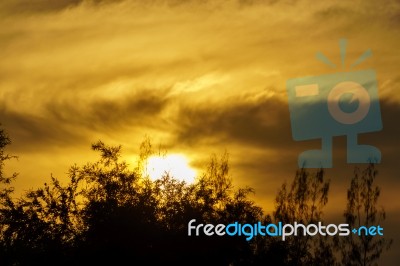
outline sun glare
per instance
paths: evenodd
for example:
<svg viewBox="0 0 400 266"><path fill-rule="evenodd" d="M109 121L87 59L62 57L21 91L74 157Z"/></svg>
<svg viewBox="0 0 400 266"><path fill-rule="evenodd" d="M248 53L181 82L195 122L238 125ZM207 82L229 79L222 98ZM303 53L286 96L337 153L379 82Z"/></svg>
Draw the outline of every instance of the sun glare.
<svg viewBox="0 0 400 266"><path fill-rule="evenodd" d="M169 173L169 175L179 180L184 181L187 183L193 183L195 178L196 174L195 170L190 167L185 156L177 154L172 154L165 156L153 156L149 157L147 163L145 171L148 176L153 180L161 178L165 173Z"/></svg>

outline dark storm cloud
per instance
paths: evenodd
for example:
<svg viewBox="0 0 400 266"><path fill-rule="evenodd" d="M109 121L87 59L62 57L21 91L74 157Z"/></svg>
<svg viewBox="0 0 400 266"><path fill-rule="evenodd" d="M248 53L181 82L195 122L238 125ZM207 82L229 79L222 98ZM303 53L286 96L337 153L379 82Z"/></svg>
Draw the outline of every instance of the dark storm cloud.
<svg viewBox="0 0 400 266"><path fill-rule="evenodd" d="M68 130L64 124L47 117L37 116L24 113L20 113L2 108L1 107L0 114L1 124L5 127L11 138L13 143L12 147L15 152L26 152L44 150L55 145L66 145L75 144L86 139L85 136L78 131L74 130Z"/></svg>
<svg viewBox="0 0 400 266"><path fill-rule="evenodd" d="M280 97L271 97L271 98L260 100L256 102L236 102L232 101L232 104L216 106L183 106L179 118L180 127L177 138L189 143L197 142L202 138L210 136L219 136L220 139L225 139L230 142L234 141L246 145L265 146L273 148L284 148L289 145L293 145L292 140L290 124L290 119L287 101L283 101ZM382 133L384 137L379 136L374 141L379 142L379 145L389 149L393 147L393 143L397 142L400 134L400 125L396 122L400 113L400 108L399 104L389 102L386 98L381 101L381 110L384 127ZM370 133L371 136L378 133Z"/></svg>
<svg viewBox="0 0 400 266"><path fill-rule="evenodd" d="M326 8L316 11L314 15L316 19L323 20L331 19L346 18L351 15L353 19L354 17L354 16L358 14L357 11L349 8L337 6L330 6Z"/></svg>
<svg viewBox="0 0 400 266"><path fill-rule="evenodd" d="M156 121L158 116L164 109L168 103L168 99L164 96L159 95L165 95L165 91L152 91L144 90L139 93L128 95L122 98L112 99L95 99L87 101L83 99L76 101L73 100L65 101L60 100L49 103L46 108L51 116L54 120L79 126L92 130L113 130L117 127L120 129L124 127L139 126L148 125L157 126Z"/></svg>
<svg viewBox="0 0 400 266"><path fill-rule="evenodd" d="M300 152L310 149L320 149L320 139L305 141L296 141L292 140L289 112L287 103L276 97L272 97L254 102L236 102L229 105L211 106L183 106L178 120L180 125L176 138L190 146L199 143L203 143L214 137L214 143L236 145L250 149L251 147L265 149L265 154L275 150L275 156L280 158L275 173L280 172L279 169L284 169L288 158L295 163ZM386 168L393 171L387 171L388 179L397 178L398 172L396 165L399 160L397 155L400 144L400 126L397 121L400 114L400 105L384 99L380 102L383 124L383 131L359 134L358 139L359 144L364 144L376 146L381 150ZM346 161L346 136L333 137L334 166ZM246 157L241 163L255 169L265 170L276 163L275 159L271 160L270 156L256 158ZM253 164L258 164L257 168Z"/></svg>
<svg viewBox="0 0 400 266"><path fill-rule="evenodd" d="M256 102L238 102L232 101L232 103L219 106L183 106L178 120L180 125L177 138L189 144L200 141L204 137L218 136L219 140L224 140L228 142L238 142L244 145L248 145L276 147L286 146L290 137L290 125L289 114L287 106L283 101L276 97L260 100Z"/></svg>
<svg viewBox="0 0 400 266"><path fill-rule="evenodd" d="M314 12L314 18L325 23L330 23L334 21L339 24L343 23L347 25L357 23L367 27L374 23L387 24L385 25L393 26L397 23L400 13L400 3L396 0L390 0L385 2L385 4L379 1L373 0L368 0L356 5L350 2L346 2L328 1L331 3L325 6L323 6Z"/></svg>
<svg viewBox="0 0 400 266"><path fill-rule="evenodd" d="M218 1L196 0L160 0L152 1L130 0L2 0L0 4L0 9L2 14L6 15L15 14L20 14L22 15L27 14L51 12L59 11L64 9L71 8L83 3L91 5L113 4L120 2L125 2L143 5L153 5L166 4L171 7L176 6L195 3L198 4L207 4ZM245 6L257 4L269 4L277 2L276 0L237 0L238 4ZM219 3L223 4L223 0Z"/></svg>
<svg viewBox="0 0 400 266"><path fill-rule="evenodd" d="M69 7L74 6L82 2L82 0L55 0L57 1L51 0L3 0L0 5L1 13L6 14L15 14L38 13L44 12L55 11L63 9Z"/></svg>
<svg viewBox="0 0 400 266"><path fill-rule="evenodd" d="M78 101L71 100L67 101L53 101L47 104L46 110L39 116L10 110L3 106L0 111L0 116L2 124L12 136L13 142L13 149L17 151L22 150L26 151L31 150L44 149L56 145L83 144L87 145L92 141L91 137L91 133L99 131L106 134L112 132L121 132L127 128L133 128L142 126L158 128L161 127L161 122L158 116L168 103L166 98L157 96L154 92L147 92L145 91L138 95L131 95L121 99L112 100L102 99L89 100L81 99Z"/></svg>
<svg viewBox="0 0 400 266"><path fill-rule="evenodd" d="M371 133L370 136L361 137L361 141L364 142L369 139L379 148L381 149L382 155L382 170L385 174L387 179L386 180L390 182L398 182L398 178L400 175L399 165L400 161L399 153L400 145L400 124L398 123L400 115L400 104L386 101L381 101L381 107L383 128L381 132L375 133Z"/></svg>

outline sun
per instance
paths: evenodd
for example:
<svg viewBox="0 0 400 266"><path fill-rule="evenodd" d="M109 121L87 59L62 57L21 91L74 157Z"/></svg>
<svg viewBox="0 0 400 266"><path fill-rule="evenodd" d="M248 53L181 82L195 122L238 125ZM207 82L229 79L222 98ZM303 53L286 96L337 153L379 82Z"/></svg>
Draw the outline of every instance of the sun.
<svg viewBox="0 0 400 266"><path fill-rule="evenodd" d="M190 167L188 161L186 157L180 154L170 154L172 155L160 156L152 156L148 158L145 170L150 179L155 180L161 178L165 173L169 173L169 175L179 180L184 181L190 184L194 182L196 174L196 171Z"/></svg>

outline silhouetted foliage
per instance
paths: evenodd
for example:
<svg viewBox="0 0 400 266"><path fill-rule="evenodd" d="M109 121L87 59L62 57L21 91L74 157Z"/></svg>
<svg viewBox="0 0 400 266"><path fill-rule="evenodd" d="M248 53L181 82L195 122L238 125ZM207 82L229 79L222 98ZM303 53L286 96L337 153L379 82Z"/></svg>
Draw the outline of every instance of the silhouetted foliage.
<svg viewBox="0 0 400 266"><path fill-rule="evenodd" d="M121 160L121 146L111 147L100 141L92 145L92 149L100 153L100 159L96 162L87 164L81 167L73 166L68 173L69 182L64 186L53 175L49 184L45 183L43 187L28 192L22 197L15 200L11 199L12 188L4 188L2 194L1 216L2 240L1 263L11 265L114 265L133 260L148 265L158 265L162 263L173 263L181 265L191 264L202 265L206 264L221 265L247 265L252 255L252 248L243 237L209 237L203 236L187 237L187 223L192 219L196 219L197 223L257 222L262 215L262 210L246 197L253 189L234 189L229 175L228 155L224 154L221 158L212 155L206 172L193 185L175 179L167 173L160 179L152 181L142 172L145 161L151 154L151 143L147 138L141 146L140 160L136 169L130 169L127 163ZM11 183L11 178L2 177L2 182L6 184ZM9 143L8 138L3 137L4 146ZM2 161L10 158L2 153Z"/></svg>
<svg viewBox="0 0 400 266"><path fill-rule="evenodd" d="M0 131L0 265L123 265L127 262L132 265L333 265L336 258L332 248L332 241L326 237L317 237L304 236L290 237L283 241L279 237L257 236L248 242L244 236L188 236L188 222L196 218L196 224L263 223L292 223L315 224L323 220L323 209L328 201L329 181L324 181L324 171L320 169L313 173L300 168L291 183L282 185L276 197L276 207L272 215L265 215L260 207L251 200L249 195L255 192L251 187L235 188L230 177L228 154L224 153L221 157L212 154L205 172L192 184L177 180L167 172L158 180L151 180L145 170L146 161L153 153L149 137L141 144L138 164L134 169L121 159L121 146L108 146L100 141L92 145L92 149L100 154L98 161L80 166L74 165L68 171L68 181L64 185L55 177L51 176L50 182L35 190L30 190L19 198L14 198L11 183L17 174L6 176L3 170L4 162L13 157L5 153L5 147L11 142L4 131ZM379 195L379 189L372 185L377 172L371 166L360 176L357 171L349 189L346 221L353 226L373 224L384 218L384 212L378 212L375 206ZM366 238L355 239L351 237L336 242L336 246L342 248L343 265L369 265L378 259L384 247L390 247L384 238Z"/></svg>
<svg viewBox="0 0 400 266"><path fill-rule="evenodd" d="M296 222L307 225L310 224L316 224L323 221L323 207L328 203L329 181L324 181L324 169L319 169L314 174L302 168L298 170L292 182L289 186L284 182L276 197L276 205L273 217L268 219L277 223L279 222L293 224ZM326 238L323 239L319 236L305 236L300 234L299 236L287 238L284 242L279 239L267 239L266 250L267 254L263 254L275 265L332 265L334 258L331 247Z"/></svg>
<svg viewBox="0 0 400 266"><path fill-rule="evenodd" d="M385 220L386 216L383 207L378 210L377 205L380 194L380 188L374 184L378 173L375 164L371 163L362 171L358 168L355 169L353 178L351 179L351 183L347 193L347 205L344 216L351 228L358 228L365 225L366 227L379 225ZM390 248L392 240L388 240L381 236L377 236L361 234L360 236L351 234L349 237L339 239L339 248L341 252L343 264L358 266L376 265L382 252Z"/></svg>

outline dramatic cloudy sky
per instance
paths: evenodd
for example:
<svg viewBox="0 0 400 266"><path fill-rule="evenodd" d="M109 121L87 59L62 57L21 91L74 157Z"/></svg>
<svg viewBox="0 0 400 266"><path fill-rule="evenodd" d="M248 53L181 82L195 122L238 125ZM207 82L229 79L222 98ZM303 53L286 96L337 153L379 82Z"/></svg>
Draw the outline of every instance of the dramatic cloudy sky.
<svg viewBox="0 0 400 266"><path fill-rule="evenodd" d="M184 1L146 1L14 0L1 0L0 5L0 121L14 142L8 151L19 156L18 160L8 165L9 169L21 173L15 187L19 192L43 184L52 174L64 180L69 166L95 160L97 155L90 150L90 144L100 139L110 144L123 144L125 159L134 163L138 152L138 147L145 135L150 136L156 146L160 145L171 153L184 153L193 167L200 171L212 153L222 154L226 149L230 155L232 170L231 174L236 186L249 185L256 189L255 199L269 212L273 209L273 199L282 182L291 179L297 167L297 155L304 150L319 147L319 141L296 142L292 140L285 81L291 78L335 73L343 69L333 69L316 59L315 52L322 51L335 65L340 65L339 38L348 39L347 67L369 48L374 54L354 70L374 69L377 74L383 125L383 131L359 135L360 142L374 145L381 149L383 157L378 180L382 193L379 204L384 206L387 212L386 235L395 239L395 244L384 259L388 261L399 255L393 251L400 247L400 231L394 226L400 222L400 203L397 191L400 187L399 150L400 80L399 66L400 60L400 4L399 0L377 1L314 1L310 0L288 1L261 0L213 1L202 0ZM335 137L334 142L334 168L326 171L332 186L326 213L327 219L339 219L345 207L346 191L354 166L346 163L346 137Z"/></svg>

